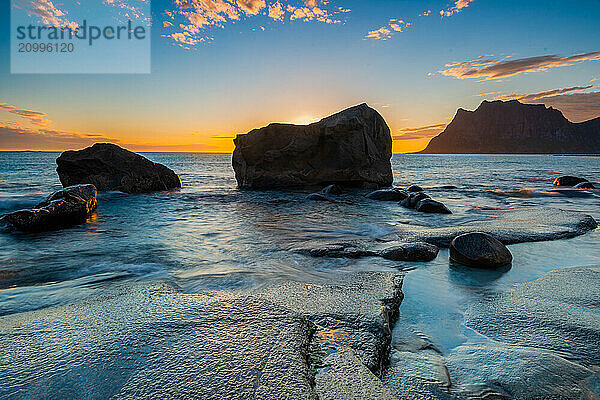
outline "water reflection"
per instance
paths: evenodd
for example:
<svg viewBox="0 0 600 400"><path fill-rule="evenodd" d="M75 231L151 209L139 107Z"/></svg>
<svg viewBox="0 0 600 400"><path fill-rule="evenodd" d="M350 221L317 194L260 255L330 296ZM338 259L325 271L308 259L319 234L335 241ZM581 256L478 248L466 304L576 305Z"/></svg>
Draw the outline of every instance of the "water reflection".
<svg viewBox="0 0 600 400"><path fill-rule="evenodd" d="M481 269L464 266L449 259L449 277L453 284L458 287L462 286L469 287L489 287L511 270L512 264L503 266L495 269Z"/></svg>

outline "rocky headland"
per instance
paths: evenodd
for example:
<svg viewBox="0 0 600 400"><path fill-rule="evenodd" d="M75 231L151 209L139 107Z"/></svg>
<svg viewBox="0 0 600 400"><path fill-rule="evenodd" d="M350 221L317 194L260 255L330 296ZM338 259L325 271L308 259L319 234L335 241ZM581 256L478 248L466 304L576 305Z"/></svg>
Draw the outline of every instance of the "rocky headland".
<svg viewBox="0 0 600 400"><path fill-rule="evenodd" d="M441 134L433 138L421 154L600 154L600 118L580 123L572 123L558 110L541 105L523 104L516 100L509 101L485 101L474 111L459 109L452 121Z"/></svg>

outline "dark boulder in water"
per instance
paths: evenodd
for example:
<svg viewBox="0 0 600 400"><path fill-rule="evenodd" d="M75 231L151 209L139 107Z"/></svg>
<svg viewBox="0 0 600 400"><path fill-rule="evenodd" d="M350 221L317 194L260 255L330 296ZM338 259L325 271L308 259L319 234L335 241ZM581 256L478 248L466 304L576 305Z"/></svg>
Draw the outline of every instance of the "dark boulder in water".
<svg viewBox="0 0 600 400"><path fill-rule="evenodd" d="M382 201L401 201L407 198L410 195L406 191L399 189L382 189L369 193L366 197L373 200Z"/></svg>
<svg viewBox="0 0 600 400"><path fill-rule="evenodd" d="M419 201L416 206L415 209L420 212L428 213L447 214L452 214L452 212L442 203L429 198L426 198Z"/></svg>
<svg viewBox="0 0 600 400"><path fill-rule="evenodd" d="M592 182L583 182L578 184L573 188L578 189L588 189L592 190L596 188Z"/></svg>
<svg viewBox="0 0 600 400"><path fill-rule="evenodd" d="M412 185L407 188L407 191L412 193L413 192L423 192L423 190L420 186L416 185Z"/></svg>
<svg viewBox="0 0 600 400"><path fill-rule="evenodd" d="M96 208L96 199L97 191L94 185L88 184L68 187L52 194L34 208L25 210L20 210L7 215L3 218L18 230L27 232L38 231L44 231L58 229L72 225L83 223L91 212Z"/></svg>
<svg viewBox="0 0 600 400"><path fill-rule="evenodd" d="M480 232L475 232L457 236L452 242L450 246L450 259L460 264L477 268L497 268L511 264L512 260L512 254L504 244L490 235Z"/></svg>
<svg viewBox="0 0 600 400"><path fill-rule="evenodd" d="M562 186L573 187L579 184L588 182L588 180L583 178L572 176L563 176L556 178L554 182L552 183L556 186Z"/></svg>
<svg viewBox="0 0 600 400"><path fill-rule="evenodd" d="M79 151L65 151L56 161L58 166L57 170L60 180L64 187L79 184L92 184L100 191L118 190L127 193L143 193L167 190L175 188L181 188L181 181L177 174L165 166L151 161L139 155L113 144L103 143L99 143Z"/></svg>
<svg viewBox="0 0 600 400"><path fill-rule="evenodd" d="M392 142L390 130L382 116L364 103L343 111L312 124L304 126L275 123L236 137L232 163L239 188L252 189L270 189L310 187L334 183L344 186L361 187L386 187L391 185L393 181L390 159L392 154Z"/></svg>
<svg viewBox="0 0 600 400"><path fill-rule="evenodd" d="M437 257L439 250L437 246L423 242L415 242L413 243L404 243L381 251L380 256L386 259L397 261L401 261L424 262L431 261Z"/></svg>

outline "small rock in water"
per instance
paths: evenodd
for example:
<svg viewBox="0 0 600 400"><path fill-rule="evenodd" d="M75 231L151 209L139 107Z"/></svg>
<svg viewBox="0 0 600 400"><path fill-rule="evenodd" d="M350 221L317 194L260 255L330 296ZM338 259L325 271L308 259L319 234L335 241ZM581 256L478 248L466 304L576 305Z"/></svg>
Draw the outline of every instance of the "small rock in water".
<svg viewBox="0 0 600 400"><path fill-rule="evenodd" d="M410 194L410 196L401 202L400 205L407 208L415 208L419 201L430 198L426 193L422 192L414 192Z"/></svg>
<svg viewBox="0 0 600 400"><path fill-rule="evenodd" d="M457 236L452 242L450 246L450 259L460 264L471 267L480 268L497 268L508 265L512 263L512 255L506 246L492 236L485 233L477 232Z"/></svg>
<svg viewBox="0 0 600 400"><path fill-rule="evenodd" d="M595 189L595 186L590 182L583 182L578 184L574 187L577 189Z"/></svg>
<svg viewBox="0 0 600 400"><path fill-rule="evenodd" d="M401 201L407 198L410 195L406 191L399 189L385 189L379 190L369 193L366 197L373 200L384 201Z"/></svg>
<svg viewBox="0 0 600 400"><path fill-rule="evenodd" d="M412 193L413 192L423 192L423 190L420 186L416 185L412 185L407 188L407 191Z"/></svg>
<svg viewBox="0 0 600 400"><path fill-rule="evenodd" d="M556 178L554 182L552 183L556 186L562 186L573 187L581 183L588 182L588 180L583 178L572 176L563 176Z"/></svg>
<svg viewBox="0 0 600 400"><path fill-rule="evenodd" d="M72 186L56 192L49 196L35 207L31 209L17 211L5 216L5 220L14 226L17 230L29 232L53 230L84 222L89 214L96 208L96 200L97 190L93 184Z"/></svg>
<svg viewBox="0 0 600 400"><path fill-rule="evenodd" d="M436 201L432 199L427 198L418 202L416 206L416 210L420 212L428 213L449 214L453 214L443 203Z"/></svg>
<svg viewBox="0 0 600 400"><path fill-rule="evenodd" d="M335 184L333 184L324 188L321 192L322 193L328 195L338 195L342 194L343 190L342 189L339 185Z"/></svg>
<svg viewBox="0 0 600 400"><path fill-rule="evenodd" d="M356 245L351 243L335 243L333 244L316 245L311 247L292 249L293 252L310 256L315 257L345 258L356 258L374 256L379 255L375 252L363 249Z"/></svg>
<svg viewBox="0 0 600 400"><path fill-rule="evenodd" d="M403 261L424 262L431 261L437 257L439 250L437 246L423 242L415 242L413 243L403 243L397 246L386 249L381 252L380 256L386 259L396 261Z"/></svg>

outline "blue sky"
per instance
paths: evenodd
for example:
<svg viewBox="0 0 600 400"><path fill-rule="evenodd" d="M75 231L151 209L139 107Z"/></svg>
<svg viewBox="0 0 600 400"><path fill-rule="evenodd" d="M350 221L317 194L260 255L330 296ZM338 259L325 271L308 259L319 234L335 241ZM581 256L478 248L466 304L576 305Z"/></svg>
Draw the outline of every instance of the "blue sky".
<svg viewBox="0 0 600 400"><path fill-rule="evenodd" d="M231 151L231 136L274 122L311 122L346 107L365 101L384 115L393 132L396 152L419 150L450 121L458 108L474 109L483 100L517 98L533 103L540 102L560 108L570 120L579 121L600 116L600 54L599 2L483 0L423 1L315 1L282 2L282 10L309 10L312 16L291 20L292 11L276 19L268 15L275 1L251 0L230 1L239 18L196 23L188 44L175 41L191 21L180 12L194 12L205 17L200 0L189 0L189 6L174 1L154 0L152 6L151 74L10 74L10 6L2 1L0 37L0 104L0 147L4 149L45 148L55 150L83 147L93 140L114 141L138 150ZM43 114L43 125L26 116L20 110ZM66 18L82 15L82 10L67 11ZM61 2L55 0L52 5L60 10ZM446 65L470 62L462 67Z"/></svg>

